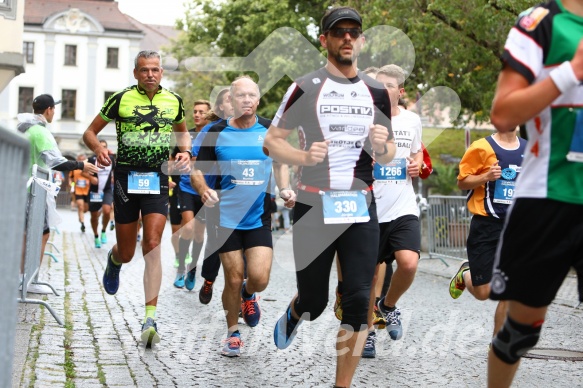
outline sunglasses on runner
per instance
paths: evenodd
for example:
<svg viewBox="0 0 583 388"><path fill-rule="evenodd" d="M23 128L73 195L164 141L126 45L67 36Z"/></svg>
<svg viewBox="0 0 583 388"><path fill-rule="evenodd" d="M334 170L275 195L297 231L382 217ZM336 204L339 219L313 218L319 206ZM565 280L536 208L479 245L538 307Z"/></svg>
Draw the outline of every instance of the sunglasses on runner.
<svg viewBox="0 0 583 388"><path fill-rule="evenodd" d="M333 28L328 31L331 36L337 38L342 38L344 37L346 33L348 33L352 39L356 39L362 34L362 30L359 28Z"/></svg>

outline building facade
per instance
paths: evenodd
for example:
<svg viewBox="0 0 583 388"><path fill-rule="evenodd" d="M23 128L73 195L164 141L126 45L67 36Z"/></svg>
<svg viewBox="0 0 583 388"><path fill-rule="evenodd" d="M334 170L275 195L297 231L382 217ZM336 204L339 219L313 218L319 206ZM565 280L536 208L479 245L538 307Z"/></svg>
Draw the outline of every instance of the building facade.
<svg viewBox="0 0 583 388"><path fill-rule="evenodd" d="M31 112L33 97L43 93L51 94L56 100L62 99L50 128L58 142L61 150L70 156L86 151L81 136L108 97L113 93L125 87L136 83L133 76L134 58L141 49L160 49L161 42L168 43L171 35L179 33L170 27L146 26L120 11L117 2L110 0L24 0L24 31L22 37L22 52L25 62L25 71L13 79L0 94L0 123L9 128L15 128L17 113ZM101 132L115 151L115 129L111 123Z"/></svg>
<svg viewBox="0 0 583 388"><path fill-rule="evenodd" d="M2 31L4 37L0 42L0 91L4 89L13 78L25 71L24 66L24 59L22 51L23 27L24 0L4 0L0 2L0 31Z"/></svg>

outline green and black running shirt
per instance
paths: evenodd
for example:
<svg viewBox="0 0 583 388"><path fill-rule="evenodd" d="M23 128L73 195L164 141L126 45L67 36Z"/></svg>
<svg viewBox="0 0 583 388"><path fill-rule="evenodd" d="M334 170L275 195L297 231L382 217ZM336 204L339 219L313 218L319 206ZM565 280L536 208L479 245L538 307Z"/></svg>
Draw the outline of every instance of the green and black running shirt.
<svg viewBox="0 0 583 388"><path fill-rule="evenodd" d="M152 101L136 84L112 95L106 102L100 112L100 116L108 122L115 120L118 147L117 158L117 165L140 167L148 167L158 169L164 162L169 160L169 148L172 132L173 124L178 124L184 121L185 115L182 98L178 95L160 86Z"/></svg>
<svg viewBox="0 0 583 388"><path fill-rule="evenodd" d="M566 91L535 117L527 122L528 142L520 176L518 177L514 198L546 198L574 204L583 204L583 158L577 159L577 155L583 156L583 86L578 86ZM548 77L550 72L564 62L572 59L579 43L583 36L583 18L567 11L559 0L554 0L534 7L522 13L508 35L502 59L505 64L519 73L532 84L539 82Z"/></svg>

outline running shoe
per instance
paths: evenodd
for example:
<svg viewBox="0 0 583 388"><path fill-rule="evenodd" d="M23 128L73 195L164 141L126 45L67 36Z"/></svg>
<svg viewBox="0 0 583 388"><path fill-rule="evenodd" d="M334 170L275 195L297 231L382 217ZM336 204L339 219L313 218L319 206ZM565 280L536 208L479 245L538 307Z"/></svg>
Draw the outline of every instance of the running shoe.
<svg viewBox="0 0 583 388"><path fill-rule="evenodd" d="M373 307L373 324L376 328L380 329L384 329L386 326L386 321L384 317L380 312L376 303Z"/></svg>
<svg viewBox="0 0 583 388"><path fill-rule="evenodd" d="M378 303L377 307L386 320L386 329L389 335L392 340L397 340L401 339L403 333L402 329L402 325L400 319L400 310L397 308L391 311L387 310L384 306L384 296Z"/></svg>
<svg viewBox="0 0 583 388"><path fill-rule="evenodd" d="M186 288L190 291L194 290L195 282L196 267L189 271L188 271L186 276L185 283Z"/></svg>
<svg viewBox="0 0 583 388"><path fill-rule="evenodd" d="M107 236L105 232L102 232L101 235L101 242L102 244L106 244L108 240L107 241Z"/></svg>
<svg viewBox="0 0 583 388"><path fill-rule="evenodd" d="M185 277L184 273L177 273L175 280L173 284L176 288L184 288L185 286Z"/></svg>
<svg viewBox="0 0 583 388"><path fill-rule="evenodd" d="M113 221L110 221L110 229L112 232L115 228L115 225Z"/></svg>
<svg viewBox="0 0 583 388"><path fill-rule="evenodd" d="M212 282L205 280L199 292L199 299L202 304L207 304L211 301L213 293L213 288L214 282Z"/></svg>
<svg viewBox="0 0 583 388"><path fill-rule="evenodd" d="M192 261L192 255L191 257L190 253L187 253L185 260L185 262L187 265L191 263Z"/></svg>
<svg viewBox="0 0 583 388"><path fill-rule="evenodd" d="M103 277L103 285L106 292L111 295L115 295L117 293L119 286L119 273L123 264L115 265L112 261L112 250L109 250L107 257L107 265Z"/></svg>
<svg viewBox="0 0 583 388"><path fill-rule="evenodd" d="M138 234L137 237L137 242L140 242L141 240L141 234Z"/></svg>
<svg viewBox="0 0 583 388"><path fill-rule="evenodd" d="M233 332L227 339L223 340L224 346L222 350L222 355L229 357L238 357L240 354L240 350L243 345L240 334L238 331Z"/></svg>
<svg viewBox="0 0 583 388"><path fill-rule="evenodd" d="M465 271L469 270L469 263L466 259L461 265L455 275L451 278L450 283L449 290L450 296L454 299L459 298L465 289L466 287L463 275Z"/></svg>
<svg viewBox="0 0 583 388"><path fill-rule="evenodd" d="M362 356L362 358L375 358L376 356L376 350L375 346L376 338L376 332L372 331L368 333L365 345L363 349Z"/></svg>
<svg viewBox="0 0 583 388"><path fill-rule="evenodd" d="M147 347L151 347L152 344L160 343L160 335L158 334L157 325L155 321L152 318L148 317L145 322L142 326L141 333L141 340Z"/></svg>
<svg viewBox="0 0 583 388"><path fill-rule="evenodd" d="M291 303L284 314L280 318L277 322L274 329L274 343L278 349L286 349L291 343L295 337L298 329L302 321L301 319L296 321L292 316L291 307Z"/></svg>
<svg viewBox="0 0 583 388"><path fill-rule="evenodd" d="M85 225L82 223L81 224L80 228L82 233L84 233L86 229Z"/></svg>
<svg viewBox="0 0 583 388"><path fill-rule="evenodd" d="M343 311L341 302L342 298L342 295L338 292L338 288L336 288L336 298L335 302L334 307L333 307L336 318L341 321L342 319Z"/></svg>
<svg viewBox="0 0 583 388"><path fill-rule="evenodd" d="M95 243L95 248L101 248L101 242L99 238L100 237L95 237L94 241Z"/></svg>
<svg viewBox="0 0 583 388"><path fill-rule="evenodd" d="M258 304L258 299L255 293L251 295L251 297L247 299L242 296L241 307L243 318L246 324L250 327L255 327L259 322L261 314L260 308ZM242 292L245 287L245 282L243 284Z"/></svg>

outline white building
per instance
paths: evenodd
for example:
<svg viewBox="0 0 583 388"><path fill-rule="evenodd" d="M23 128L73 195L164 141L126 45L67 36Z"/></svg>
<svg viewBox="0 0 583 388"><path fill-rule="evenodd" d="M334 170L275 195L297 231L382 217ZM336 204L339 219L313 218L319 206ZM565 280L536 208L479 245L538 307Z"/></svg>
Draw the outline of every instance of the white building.
<svg viewBox="0 0 583 388"><path fill-rule="evenodd" d="M24 0L5 0L0 2L0 29L3 33L4 37L0 43L0 91L5 88L12 79L24 71L24 59L22 53L22 42L23 30L22 26L23 22Z"/></svg>
<svg viewBox="0 0 583 388"><path fill-rule="evenodd" d="M62 151L70 155L85 150L81 138L82 134L108 97L113 93L135 83L133 76L134 57L142 49L160 49L160 44L166 44L179 32L170 27L144 25L119 10L117 2L110 0L25 0L22 52L25 59L25 72L14 78L0 94L0 123L9 128L15 128L17 112L32 112L32 98L43 93L51 94L57 100L62 100L56 111L55 118L50 127ZM111 148L115 149L115 129L111 123L101 133L109 141Z"/></svg>

